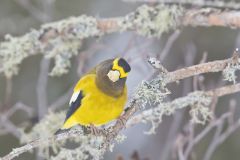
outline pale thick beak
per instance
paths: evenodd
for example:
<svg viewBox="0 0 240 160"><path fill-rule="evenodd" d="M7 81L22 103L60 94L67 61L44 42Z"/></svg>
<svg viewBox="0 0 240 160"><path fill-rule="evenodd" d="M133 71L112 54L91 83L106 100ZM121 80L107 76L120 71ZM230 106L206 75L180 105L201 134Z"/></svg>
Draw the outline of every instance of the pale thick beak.
<svg viewBox="0 0 240 160"><path fill-rule="evenodd" d="M115 82L119 80L120 75L119 71L115 70L116 71L110 70L107 75L112 82Z"/></svg>

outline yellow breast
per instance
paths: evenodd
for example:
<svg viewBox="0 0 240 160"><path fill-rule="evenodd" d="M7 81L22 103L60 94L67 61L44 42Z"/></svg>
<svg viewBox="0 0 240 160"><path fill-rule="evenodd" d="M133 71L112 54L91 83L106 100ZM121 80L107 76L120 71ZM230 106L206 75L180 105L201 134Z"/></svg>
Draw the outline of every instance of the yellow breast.
<svg viewBox="0 0 240 160"><path fill-rule="evenodd" d="M81 102L81 105L73 115L71 121L74 121L79 124L84 125L88 125L92 124L97 126L108 123L109 122L119 117L123 111L127 98L127 89L125 86L124 90L123 95L117 98L112 97L104 93L97 87L95 82L96 76L95 74L89 74L84 77L79 81L74 90L79 90L83 91L84 96Z"/></svg>

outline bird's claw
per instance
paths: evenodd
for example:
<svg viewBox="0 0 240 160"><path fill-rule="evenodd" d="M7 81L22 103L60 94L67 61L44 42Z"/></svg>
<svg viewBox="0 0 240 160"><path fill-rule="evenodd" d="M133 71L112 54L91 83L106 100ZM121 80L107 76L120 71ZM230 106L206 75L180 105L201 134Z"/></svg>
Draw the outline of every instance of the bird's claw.
<svg viewBox="0 0 240 160"><path fill-rule="evenodd" d="M90 124L89 129L90 127L90 131L92 135L99 136L101 134L101 130L92 124Z"/></svg>
<svg viewBox="0 0 240 160"><path fill-rule="evenodd" d="M123 116L120 116L117 120L117 122L116 123L120 125L122 127L126 128L127 119Z"/></svg>

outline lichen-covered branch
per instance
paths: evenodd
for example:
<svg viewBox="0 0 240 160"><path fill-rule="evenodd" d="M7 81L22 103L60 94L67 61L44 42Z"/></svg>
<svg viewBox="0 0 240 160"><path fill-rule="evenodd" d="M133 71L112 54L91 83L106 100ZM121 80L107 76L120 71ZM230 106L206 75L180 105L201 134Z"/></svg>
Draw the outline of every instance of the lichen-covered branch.
<svg viewBox="0 0 240 160"><path fill-rule="evenodd" d="M238 58L238 54L233 54L235 55L231 58L223 60L219 60L201 64L195 65L185 68L180 69L175 71L170 72L166 75L167 83L175 82L176 81L189 77L205 73L216 72L224 71L222 72L228 71L235 68L234 73L239 67L240 59ZM229 78L233 76L224 74L223 74L225 79L226 77L225 76L230 76ZM230 81L232 81L231 79ZM230 67L227 67L228 66ZM238 67L235 67L236 66Z"/></svg>
<svg viewBox="0 0 240 160"><path fill-rule="evenodd" d="M162 33L167 32L181 26L224 26L234 28L240 28L240 11L229 11L212 8L194 9L186 9L177 5L167 6L159 5L152 7L145 5L138 8L133 12L121 17L102 19L84 15L77 17L73 17L56 22L45 24L38 30L34 29L20 37L14 37L10 35L6 35L4 41L0 43L0 73L4 72L7 77L11 77L17 74L19 69L19 66L25 58L41 53L47 58L51 58L55 60L55 65L49 75L61 75L68 72L68 68L70 67L70 57L77 55L80 48L82 40L89 37L98 37L108 33L116 32L133 31L146 37L159 37Z"/></svg>
<svg viewBox="0 0 240 160"><path fill-rule="evenodd" d="M135 116L131 117L127 124L127 128L132 126L141 122L145 123L145 122L150 120L150 118L152 118L153 113L155 114L159 112L159 109L164 111L165 110L167 109L169 114L174 113L175 110L180 109L185 107L194 105L195 103L200 102L200 96L203 95L211 97L219 97L238 92L240 92L240 83L238 83L238 84L226 86L211 90L205 92L201 92L197 91L190 93L185 97L178 98L170 102L163 103L158 106L158 107L151 109L146 110L139 114ZM207 102L208 104L209 105L211 101L205 101L207 100L203 98L203 101ZM156 119L161 119L160 115L157 115Z"/></svg>
<svg viewBox="0 0 240 160"><path fill-rule="evenodd" d="M172 72L168 72L164 67L162 67L159 61L155 61L151 58L150 62L156 69L160 69L161 71L160 75L148 82L143 82L138 88L131 101L129 102L127 111L122 116L128 121L132 117L135 112L140 110L148 103L152 103L156 104L160 106L144 112L140 115L142 117L137 116L131 119L131 120L128 124L128 126L138 123L142 121L151 121L153 124L153 130L149 133L153 133L155 128L157 124L161 122L161 115L167 115L172 114L176 109L180 109L187 106L192 106L190 112L193 121L199 123L203 123L211 116L209 111L208 106L211 102L211 99L213 96L218 97L234 93L240 91L240 83L219 88L205 92L201 91L194 92L185 97L177 99L171 102L163 103L162 100L169 92L165 87L166 84L175 81L199 74L203 73L212 72L222 71L226 68L227 64L238 65L239 61L238 57L234 56L233 58L225 60L219 61L215 61L201 64L189 67ZM15 149L10 153L0 160L10 160L17 156L34 148L44 145L50 145L54 141L58 141L79 135L83 136L83 132L74 129L64 133L49 138L39 139L33 141L29 143L22 147ZM99 144L101 147L101 154L103 154L110 146L121 130L126 127L118 123L114 124L116 125L110 127L106 129L101 131L101 137L103 137L103 141ZM171 74L175 73L175 78L169 79L169 75L173 75ZM155 114L157 116L152 116Z"/></svg>
<svg viewBox="0 0 240 160"><path fill-rule="evenodd" d="M202 142L200 141L207 136L211 131L215 132L213 136L211 141L209 141L208 146L205 150L205 154L202 154L203 159L202 157L201 159L207 160L211 159L212 155L218 146L235 131L240 127L240 121L239 117L235 120L236 102L233 98L230 102L229 106L228 111L224 113L220 116L213 119L199 132L195 133L196 129L195 129L193 124L191 124L191 128L188 130L193 130L194 135L189 135L186 131L178 136L178 140L176 142L176 147L178 154L179 158L185 160L191 158L192 156L191 154L195 146ZM216 105L216 102L215 104L212 105Z"/></svg>
<svg viewBox="0 0 240 160"><path fill-rule="evenodd" d="M5 112L4 113L0 113L0 119L1 129L3 129L5 131L12 133L15 137L20 138L21 136L21 134L17 126L11 121L10 120L10 119L14 113L16 113L18 111L24 111L28 116L32 116L33 110L32 108L20 102L18 102L9 109Z"/></svg>
<svg viewBox="0 0 240 160"><path fill-rule="evenodd" d="M25 152L42 145L49 145L49 143L54 143L56 141L64 140L64 139L77 136L83 134L80 132L79 134L78 130L72 130L68 132L67 132L51 137L50 137L46 139L38 139L31 142L21 147L14 149L7 155L0 159L3 160L10 160L16 157Z"/></svg>
<svg viewBox="0 0 240 160"><path fill-rule="evenodd" d="M222 87L215 90L204 92L199 92L199 91L191 93L185 97L179 98L171 102L164 103L160 103L158 107L144 111L138 115L132 118L128 125L130 126L137 123L149 121L153 123L152 133L161 121L164 114L171 114L177 109L189 106L190 105L195 105L196 103L205 104L201 107L197 107L193 108L190 112L192 115L193 121L200 123L204 123L211 116L208 108L204 108L211 103L211 99L207 100L207 97L211 98L214 97L219 97L231 93L240 92L240 84L239 84ZM162 74L162 76L166 84L178 81L189 77L194 76L205 73L214 72L218 72L222 71L223 73L233 70L233 73L239 68L240 60L238 56L237 51L235 51L232 58L204 63L199 64L177 70L176 71L168 72L161 66L160 62L153 59L155 67L157 65L160 70L166 72ZM236 76L233 74L225 79L227 79L231 81L235 81ZM199 113L207 117L201 117L201 119L197 118ZM207 114L202 114L199 112L204 112ZM155 116L153 118L153 112ZM200 98L202 100L200 103ZM226 76L225 74L222 76Z"/></svg>
<svg viewBox="0 0 240 160"><path fill-rule="evenodd" d="M236 10L235 12L234 10L228 11L223 11L219 9L209 8L204 8L202 9L191 9L185 12L185 14L183 20L183 25L189 26L221 26L233 28L239 28L240 26L240 12Z"/></svg>
<svg viewBox="0 0 240 160"><path fill-rule="evenodd" d="M207 7L222 8L227 9L225 8L232 9L239 9L240 7L240 3L232 1L228 2L228 1L217 0L219 1L200 0L125 0L123 1L130 2L138 2L153 3L170 4L170 5L175 4L185 5L189 5L203 7Z"/></svg>
<svg viewBox="0 0 240 160"><path fill-rule="evenodd" d="M79 136L83 136L83 132L77 129L73 129L69 131L46 139L38 139L31 142L19 148L13 149L14 150L7 155L0 159L3 160L10 160L16 157L25 152L29 151L34 148L44 145L48 145L51 143L55 143L55 142L70 138ZM240 84L234 84L236 85L232 85L223 87L213 90L207 91L206 94L213 95L215 92L220 93L216 95L218 96L222 96L235 93L240 91ZM107 144L111 142L123 128L123 127L125 127L118 123L111 128L110 128L109 132L104 131L103 130L102 135L106 138L104 144ZM145 111L141 116L137 116L132 119L131 120L130 124L132 125L138 123L143 120L147 119L148 116L153 114L151 113L153 112L149 110L150 111ZM136 105L136 101L132 101L129 106L130 108L124 115L125 118L128 119L131 117L136 110L137 109ZM172 107L173 106L179 102L176 101L179 101L184 102L183 98L179 98L172 102L170 102ZM231 91L231 88L238 88L236 89ZM180 107L179 108L185 107L186 106L184 105ZM186 105L190 105L191 104L186 104ZM147 113L151 112L150 114Z"/></svg>
<svg viewBox="0 0 240 160"><path fill-rule="evenodd" d="M20 37L14 37L10 35L5 35L5 41L0 43L0 73L3 71L8 78L18 73L19 68L18 67L24 59L32 55L41 53L47 58L53 58L55 61L55 65L50 74L51 75L60 75L68 72L68 68L70 67L70 58L75 55L77 55L80 48L82 39L92 37L98 37L104 34L118 31L119 32L133 30L142 35L147 36L160 36L164 32L165 32L177 26L177 18L181 13L181 8L176 6L166 7L160 5L155 7L149 7L145 5L140 7L134 12L130 13L124 17L104 19L100 19L84 15L77 17L72 17L61 21L45 24L38 30L33 29L28 33Z"/></svg>

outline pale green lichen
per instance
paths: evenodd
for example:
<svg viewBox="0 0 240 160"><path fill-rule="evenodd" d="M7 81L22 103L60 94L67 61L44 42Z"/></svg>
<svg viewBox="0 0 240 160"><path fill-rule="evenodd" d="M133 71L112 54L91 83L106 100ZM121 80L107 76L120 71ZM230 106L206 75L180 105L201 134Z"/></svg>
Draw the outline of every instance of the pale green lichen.
<svg viewBox="0 0 240 160"><path fill-rule="evenodd" d="M26 57L40 53L47 57L55 59L55 65L50 74L51 76L58 75L58 76L68 72L70 65L70 58L78 54L81 44L82 39L95 36L100 36L105 33L99 28L97 19L93 17L82 15L84 16L75 17L43 25L38 31L34 30L20 37L6 36L5 41L0 43L0 73L4 72L7 77L10 77L17 74L19 69L19 66ZM155 7L151 7L143 5L134 12L128 15L123 18L115 19L117 22L121 31L134 30L139 34L148 37L153 37L151 36L159 37L163 33L175 28L177 25L183 10L180 6L167 6L159 5Z"/></svg>
<svg viewBox="0 0 240 160"><path fill-rule="evenodd" d="M127 137L126 136L122 134L118 134L118 136L117 134L114 140L119 144L123 142ZM115 143L111 143L110 145L109 143L109 151L112 152L113 152L114 146L115 148Z"/></svg>
<svg viewBox="0 0 240 160"><path fill-rule="evenodd" d="M209 120L212 118L213 114L209 107L209 106L212 101L212 97L209 96L204 93L205 92L200 91L196 91L189 95L189 99L190 103L189 105L191 106L190 112L189 112L192 118L192 122L195 123L203 124L203 125Z"/></svg>
<svg viewBox="0 0 240 160"><path fill-rule="evenodd" d="M21 64L24 59L32 55L38 54L42 54L46 57L55 59L55 65L50 75L61 75L68 72L70 65L70 58L78 54L82 43L82 39L85 38L95 36L101 36L102 32L98 29L97 22L96 18L90 17L84 15L79 17L72 17L68 19L48 24L41 26L40 30L34 30L20 37L13 37L10 35L5 36L5 41L0 43L0 73L4 72L7 77L10 77L17 74L19 69L19 65Z"/></svg>
<svg viewBox="0 0 240 160"><path fill-rule="evenodd" d="M19 63L20 65L24 59L29 56L35 54L40 50L38 49L39 43L38 38L40 34L38 31L34 30L31 31L31 32L21 37L22 38L17 37L13 37L10 35L6 35L5 37L5 41L1 43L0 44L0 58L1 68L1 72L4 72L6 77L12 77L12 76L17 74L19 69L18 67Z"/></svg>
<svg viewBox="0 0 240 160"><path fill-rule="evenodd" d="M154 78L152 80L146 81L142 81L142 83L138 86L136 91L134 95L134 98L135 100L136 98L141 105L143 109L146 105L146 104L155 105L162 103L163 99L171 92L167 89L166 85L166 81L165 80L167 71L156 58L151 58L151 56L148 60L149 64L153 66L152 67L160 71L158 75Z"/></svg>
<svg viewBox="0 0 240 160"><path fill-rule="evenodd" d="M103 34L104 33L100 31L98 27L97 20L96 18L90 16L82 15L83 16L75 17L71 17L67 19L56 22L46 24L42 26L42 29L54 28L58 33L61 33L65 36L62 38L67 39L82 39L95 36L99 36Z"/></svg>
<svg viewBox="0 0 240 160"><path fill-rule="evenodd" d="M94 135L84 133L82 127L77 126L70 130L78 130L78 132L79 136L74 136L74 137L63 140L40 146L39 147L39 153L42 157L46 159L59 160L63 160L67 159L72 160L78 159L85 160L91 159L96 160L102 159L104 153L102 149L101 151L101 146L102 146L104 142L104 138L101 136L92 136ZM25 133L24 129L22 129L22 134L21 141L22 143L26 143L32 140L36 139L40 139L44 140L49 138L53 136L56 131L60 128L61 128L63 121L65 117L65 111L64 111L57 113L53 113L51 112L45 117L37 124L33 127L29 133ZM74 143L75 146L78 146L74 149L68 149L64 147L61 147L65 145L67 141L71 143ZM120 140L124 138L119 138Z"/></svg>
<svg viewBox="0 0 240 160"><path fill-rule="evenodd" d="M199 91L197 91L190 94L185 97L179 98L176 99L171 102L160 103L158 106L150 110L147 114L142 121L145 123L149 122L153 125L152 126L148 132L145 133L150 134L154 134L156 129L162 121L163 114L164 115L172 115L177 109L181 109L186 107L189 106L191 107L190 112L190 114L192 118L192 122L195 123L205 124L208 120L212 118L212 113L209 108L209 106L212 100L212 98L208 96L203 92Z"/></svg>
<svg viewBox="0 0 240 160"><path fill-rule="evenodd" d="M126 136L122 134L118 134L115 138L116 142L118 143L122 143L127 137Z"/></svg>
<svg viewBox="0 0 240 160"><path fill-rule="evenodd" d="M55 43L55 47L45 56L48 58L53 58L55 62L55 64L51 72L50 73L51 76L59 76L63 74L66 74L71 65L70 58L73 56L77 55L81 46L81 41L69 41L67 42L63 42ZM60 39L59 41L61 41Z"/></svg>
<svg viewBox="0 0 240 160"><path fill-rule="evenodd" d="M47 24L42 26L43 31L45 30L49 30L53 29L57 33L61 33L60 35L52 39L48 40L48 41L47 45L44 45L43 51L45 51L45 56L50 58L54 58L55 62L55 65L50 74L50 75L55 76L59 76L68 72L68 70L71 65L70 58L73 56L77 55L81 46L82 39L89 37L96 36L101 36L102 32L98 29L97 25L97 21L96 18L84 16L76 17L72 17L66 20L64 20L57 22Z"/></svg>
<svg viewBox="0 0 240 160"><path fill-rule="evenodd" d="M58 152L56 156L51 156L51 160L77 160L75 159L84 160L90 160L88 159L97 160L102 159L104 154L101 150L101 145L102 145L104 141L103 137L90 136L82 135L82 136L78 138L80 143L79 144L75 149L71 149L63 148Z"/></svg>
<svg viewBox="0 0 240 160"><path fill-rule="evenodd" d="M134 12L124 17L119 23L119 24L122 28L123 31L131 29L136 31L139 34L148 37L160 37L162 33L166 32L177 27L180 17L181 16L183 12L183 8L180 7L175 5L171 6L157 5L159 6L152 7L145 5L144 5L140 7Z"/></svg>
<svg viewBox="0 0 240 160"><path fill-rule="evenodd" d="M48 144L47 143L40 146L38 152L40 156L46 159L59 160L74 160L76 159L87 160L91 159L96 160L102 159L105 151L102 147L105 142L105 137L101 136L93 136L95 135L85 133L85 132L81 126L74 126L69 132L74 132L74 130L77 130L78 136L71 137L57 142L53 141ZM50 112L46 116L28 132L26 133L25 129L21 129L21 143L27 143L35 139L40 139L44 140L49 138L53 136L56 131L62 126L63 121L65 117L65 111L56 113ZM126 139L126 136L120 134L115 137L115 142L120 143ZM65 146L70 143L77 147L73 149L67 149ZM114 142L109 145L109 150L114 147Z"/></svg>
<svg viewBox="0 0 240 160"><path fill-rule="evenodd" d="M139 104L140 104L142 110L147 104L154 105L160 104L167 95L171 93L170 92L166 87L166 84L164 83L162 75L160 75L158 76L152 80L148 82L149 81L143 81L138 87L135 94L134 95L134 99L137 99Z"/></svg>
<svg viewBox="0 0 240 160"><path fill-rule="evenodd" d="M233 82L235 85L236 81L236 77L237 79L236 72L238 70L240 70L240 58L239 60L238 58L237 63L233 63L233 62L227 64L226 68L224 69L222 73L223 73L224 80L231 82Z"/></svg>
<svg viewBox="0 0 240 160"><path fill-rule="evenodd" d="M65 113L64 111L56 113L50 112L38 123L32 128L30 132L26 133L25 129L22 129L21 132L21 140L20 138L21 143L26 143L32 140L40 138L41 139L46 139L50 137L60 128L61 128L63 121L65 117ZM39 154L44 157L48 158L49 156L49 147L43 146L39 146ZM64 142L60 143L53 143L52 142L51 147L55 154L59 150L60 144L63 144Z"/></svg>

